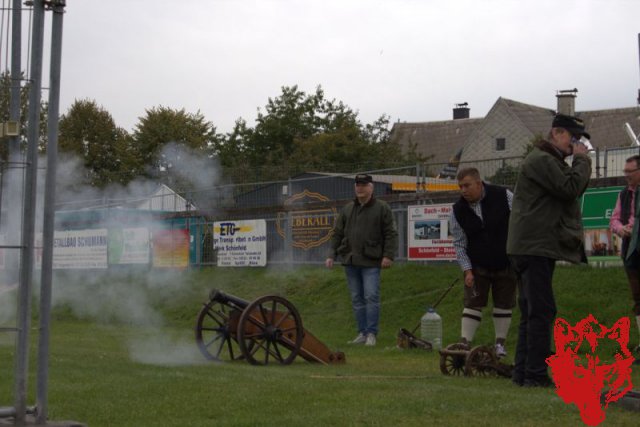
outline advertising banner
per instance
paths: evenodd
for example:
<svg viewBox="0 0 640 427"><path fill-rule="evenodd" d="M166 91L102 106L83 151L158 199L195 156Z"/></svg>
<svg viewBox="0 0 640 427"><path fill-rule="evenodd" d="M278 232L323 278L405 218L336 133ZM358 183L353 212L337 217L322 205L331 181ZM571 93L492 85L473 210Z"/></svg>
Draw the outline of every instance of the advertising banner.
<svg viewBox="0 0 640 427"><path fill-rule="evenodd" d="M433 261L456 261L455 251L453 245L453 239L449 231L449 217L452 210L452 204L441 204L439 205L418 205L408 206L407 214L408 214L407 240L408 244L408 260Z"/></svg>
<svg viewBox="0 0 640 427"><path fill-rule="evenodd" d="M89 229L87 230L78 230L54 231L53 250L53 269L107 269L107 229ZM37 268L41 268L42 256L42 235L40 232L36 239L36 260Z"/></svg>
<svg viewBox="0 0 640 427"><path fill-rule="evenodd" d="M109 264L148 264L150 260L150 247L149 230L143 227L139 228L109 229L108 254Z"/></svg>
<svg viewBox="0 0 640 427"><path fill-rule="evenodd" d="M168 229L164 230L157 230L153 231L153 266L161 268L184 268L188 267L189 257L189 233L188 229Z"/></svg>
<svg viewBox="0 0 640 427"><path fill-rule="evenodd" d="M609 222L616 204L618 195L624 187L602 187L600 188L588 188L581 199L582 218L585 236L585 251L589 257L616 257L620 256L620 251L622 243L620 238L609 230Z"/></svg>
<svg viewBox="0 0 640 427"><path fill-rule="evenodd" d="M267 260L267 243L266 220L245 220L243 221L226 221L214 223L214 249L217 254L217 265L223 267L253 267L266 266Z"/></svg>
<svg viewBox="0 0 640 427"><path fill-rule="evenodd" d="M285 206L291 209L289 212L279 212L277 218L276 225L277 233L284 239L287 233L287 227L289 227L291 233L292 247L307 250L321 246L331 238L333 231L335 219L337 216L337 209L334 207L325 207L312 209L304 208L296 208L300 206L311 206L314 204L329 202L329 198L319 193L309 191L305 189L303 192L293 195L284 202Z"/></svg>

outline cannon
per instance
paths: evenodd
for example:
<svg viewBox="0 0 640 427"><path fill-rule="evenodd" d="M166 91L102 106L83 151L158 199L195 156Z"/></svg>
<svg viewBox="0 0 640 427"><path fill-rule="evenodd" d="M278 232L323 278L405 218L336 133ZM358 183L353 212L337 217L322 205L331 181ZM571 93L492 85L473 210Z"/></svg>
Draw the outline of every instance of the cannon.
<svg viewBox="0 0 640 427"><path fill-rule="evenodd" d="M217 361L227 361L244 360L254 365L266 365L272 361L285 365L292 363L299 354L306 361L326 364L345 363L345 353L330 351L327 346L303 328L301 316L293 304L283 297L272 295L266 295L249 302L215 289L211 291L209 301L204 304L198 315L195 330L195 336L198 347L206 359Z"/></svg>
<svg viewBox="0 0 640 427"><path fill-rule="evenodd" d="M494 350L487 346L477 346L470 349L468 345L461 343L449 344L445 349L440 349L440 369L443 374L448 375L483 376L496 376L511 377L513 366L500 362L495 354Z"/></svg>

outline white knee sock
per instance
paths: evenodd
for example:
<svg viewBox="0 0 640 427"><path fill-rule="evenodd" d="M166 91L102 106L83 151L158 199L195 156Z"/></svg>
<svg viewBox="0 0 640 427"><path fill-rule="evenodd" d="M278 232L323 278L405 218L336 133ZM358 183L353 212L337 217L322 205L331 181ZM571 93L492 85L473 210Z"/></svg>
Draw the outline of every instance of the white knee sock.
<svg viewBox="0 0 640 427"><path fill-rule="evenodd" d="M464 308L463 310L461 326L461 337L467 340L467 342L472 342L476 332L478 328L482 318L482 312L480 311L468 308Z"/></svg>
<svg viewBox="0 0 640 427"><path fill-rule="evenodd" d="M496 339L506 339L509 329L512 317L512 309L507 309L493 308L493 319Z"/></svg>

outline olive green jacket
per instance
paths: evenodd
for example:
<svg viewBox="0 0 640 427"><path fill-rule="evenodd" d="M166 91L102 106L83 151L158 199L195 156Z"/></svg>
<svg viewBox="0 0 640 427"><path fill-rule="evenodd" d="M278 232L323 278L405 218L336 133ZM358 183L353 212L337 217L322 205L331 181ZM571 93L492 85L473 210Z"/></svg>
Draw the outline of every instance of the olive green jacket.
<svg viewBox="0 0 640 427"><path fill-rule="evenodd" d="M508 231L507 250L508 255L528 255L539 256L576 263L586 260L584 253L584 240L579 198L587 188L591 173L591 160L587 154L575 154L571 167L564 162L562 154L549 142L544 141L529 153L523 162L514 192L514 196Z"/></svg>
<svg viewBox="0 0 640 427"><path fill-rule="evenodd" d="M344 265L351 265L363 267L380 267L382 258L386 257L393 260L398 249L398 234L392 211L388 204L384 201L376 199L372 196L371 200L364 205L360 205L357 199L344 206L337 219L331 240L331 246L329 257L335 259L340 256Z"/></svg>

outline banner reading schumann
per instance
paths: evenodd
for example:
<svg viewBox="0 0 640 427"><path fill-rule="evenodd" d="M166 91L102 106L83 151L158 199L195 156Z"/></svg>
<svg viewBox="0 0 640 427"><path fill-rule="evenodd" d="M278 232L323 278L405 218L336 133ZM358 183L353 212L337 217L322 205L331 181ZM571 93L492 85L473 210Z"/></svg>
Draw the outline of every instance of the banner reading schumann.
<svg viewBox="0 0 640 427"><path fill-rule="evenodd" d="M88 230L55 231L53 245L53 269L102 269L107 268L107 229L92 229Z"/></svg>

